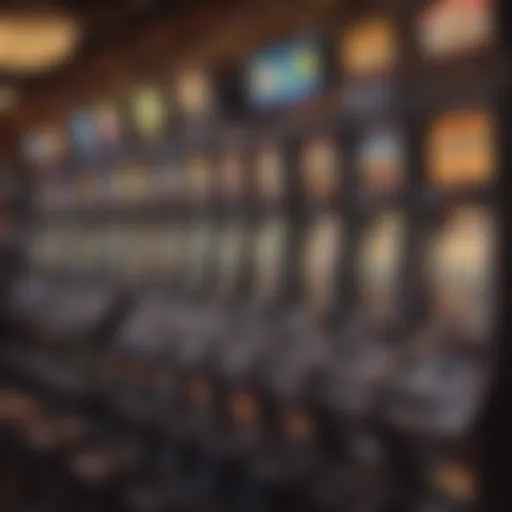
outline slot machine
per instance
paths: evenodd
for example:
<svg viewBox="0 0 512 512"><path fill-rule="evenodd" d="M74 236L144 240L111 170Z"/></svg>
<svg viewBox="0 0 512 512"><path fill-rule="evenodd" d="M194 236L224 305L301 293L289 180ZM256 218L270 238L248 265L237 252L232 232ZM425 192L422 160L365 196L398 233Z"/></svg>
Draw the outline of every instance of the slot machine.
<svg viewBox="0 0 512 512"><path fill-rule="evenodd" d="M290 251L290 224L288 212L287 175L284 144L280 137L257 142L252 153L252 190L254 205L254 213L248 227L250 254L247 271L249 275L246 305L238 309L238 317L225 336L231 338L219 359L223 384L223 390L220 401L221 417L218 423L218 441L216 454L220 462L218 471L226 480L238 482L225 492L223 498L243 507L248 500L264 500L264 496L258 488L253 472L259 451L270 442L273 416L271 412L272 403L265 385L266 369L276 351L276 346L282 341L277 334L281 318L285 313L288 287L287 258Z"/></svg>
<svg viewBox="0 0 512 512"><path fill-rule="evenodd" d="M435 1L416 3L405 16L410 28L411 52L404 66L408 80L407 91L415 108L408 119L408 178L413 182L407 190L416 205L407 210L410 242L405 246L409 270L404 274L410 282L402 290L408 322L381 381L381 393L376 393L374 410L389 438L381 446L381 469L387 467L390 478L380 501L404 509L476 510L483 507L482 441L474 434L497 372L490 362L491 350L500 350L496 337L499 264L497 256L500 207L497 190L502 179L498 103L500 90L495 3L489 2ZM388 250L381 248L382 258Z"/></svg>
<svg viewBox="0 0 512 512"><path fill-rule="evenodd" d="M400 362L401 371L396 373L397 394L390 401L388 412L390 421L413 437L420 489L425 486L428 497L424 500L472 511L478 502L479 475L476 455L470 444L472 428L492 377L489 355L489 344L494 334L498 293L497 282L497 207L494 196L478 195L483 189L491 187L496 178L497 164L495 149L496 136L491 134L490 114L483 110L477 113L467 111L444 114L432 124L426 137L427 185L448 194L426 210L422 260L427 298L425 321L419 326ZM415 439L420 431L426 439L423 444ZM444 439L438 444L430 439L437 435ZM431 455L427 457L424 450L428 444Z"/></svg>
<svg viewBox="0 0 512 512"><path fill-rule="evenodd" d="M335 34L335 55L341 80L342 103L347 112L350 126L349 135L345 149L349 156L346 162L346 194L342 198L347 204L347 227L354 237L347 242L351 248L347 255L350 276L345 283L345 293L351 296L349 314L335 339L327 372L326 385L322 394L333 430L332 445L337 457L329 461L324 481L315 483L312 493L318 505L330 510L339 507L376 507L382 493L387 493L386 481L392 470L385 456L387 432L375 423L374 402L379 400L379 390L389 371L409 317L408 299L405 293L406 272L409 265L408 247L411 214L408 199L412 185L407 158L410 153L400 98L401 85L399 71L402 58L400 17L394 7L355 12Z"/></svg>
<svg viewBox="0 0 512 512"><path fill-rule="evenodd" d="M234 454L238 450L238 457L247 476L241 487L254 498L276 507L305 499L303 494L294 501L292 496L318 466L316 441L320 441L311 401L306 391L310 365L317 369L322 359L322 328L337 300L338 263L342 253L342 228L336 204L341 182L338 133L336 129L317 129L309 140L299 140L292 127L300 102L308 102L322 90L324 67L321 39L304 37L261 52L249 58L244 73L247 98L256 116L261 115L264 128L271 111L284 113L284 122L266 134L253 151L251 190L253 197L251 280L249 296L250 314L235 333L236 340L224 358L224 371L230 391L225 402L227 435ZM250 499L239 495L238 500ZM306 116L306 124L313 124Z"/></svg>

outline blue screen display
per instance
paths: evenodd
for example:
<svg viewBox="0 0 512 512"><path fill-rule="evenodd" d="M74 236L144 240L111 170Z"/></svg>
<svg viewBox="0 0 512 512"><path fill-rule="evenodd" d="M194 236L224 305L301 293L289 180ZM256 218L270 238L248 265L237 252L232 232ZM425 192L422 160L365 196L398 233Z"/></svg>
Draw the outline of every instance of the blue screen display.
<svg viewBox="0 0 512 512"><path fill-rule="evenodd" d="M72 144L75 151L82 155L89 155L94 151L96 144L96 129L94 117L91 113L85 112L76 112L71 116L70 123L70 132Z"/></svg>
<svg viewBox="0 0 512 512"><path fill-rule="evenodd" d="M269 108L281 106L303 99L307 99L320 93L325 81L325 64L321 41L318 37L311 36L296 39L282 45L266 49L252 56L247 63L246 74L246 83L250 105L257 108Z"/></svg>

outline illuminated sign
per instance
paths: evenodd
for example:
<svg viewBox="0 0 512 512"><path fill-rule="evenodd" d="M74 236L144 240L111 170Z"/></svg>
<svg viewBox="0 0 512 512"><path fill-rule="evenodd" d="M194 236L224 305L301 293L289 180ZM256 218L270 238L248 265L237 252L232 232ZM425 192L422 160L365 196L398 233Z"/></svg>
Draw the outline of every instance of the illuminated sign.
<svg viewBox="0 0 512 512"><path fill-rule="evenodd" d="M442 187L478 185L491 181L496 171L497 160L494 128L491 116L486 111L462 111L444 115L434 122L428 134L426 146L427 156L427 169L430 180L433 184Z"/></svg>
<svg viewBox="0 0 512 512"><path fill-rule="evenodd" d="M473 50L488 45L493 39L495 30L493 16L493 0L436 0L423 12L419 20L418 33L419 41L422 52L427 56L445 56Z"/></svg>
<svg viewBox="0 0 512 512"><path fill-rule="evenodd" d="M341 53L342 65L349 73L357 75L381 71L391 68L397 59L398 49L397 37L392 23L388 19L376 17L364 20L344 30L343 32L341 45L342 49Z"/></svg>

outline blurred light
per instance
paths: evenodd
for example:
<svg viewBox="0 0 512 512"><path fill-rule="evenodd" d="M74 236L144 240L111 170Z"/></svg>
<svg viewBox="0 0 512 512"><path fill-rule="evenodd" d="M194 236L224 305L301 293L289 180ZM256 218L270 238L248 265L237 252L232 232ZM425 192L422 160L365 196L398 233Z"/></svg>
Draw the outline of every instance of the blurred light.
<svg viewBox="0 0 512 512"><path fill-rule="evenodd" d="M60 64L72 55L78 44L81 32L75 20L65 15L44 13L37 14L15 13L2 13L0 17L0 69L5 72L20 74L34 73L42 71L50 67Z"/></svg>

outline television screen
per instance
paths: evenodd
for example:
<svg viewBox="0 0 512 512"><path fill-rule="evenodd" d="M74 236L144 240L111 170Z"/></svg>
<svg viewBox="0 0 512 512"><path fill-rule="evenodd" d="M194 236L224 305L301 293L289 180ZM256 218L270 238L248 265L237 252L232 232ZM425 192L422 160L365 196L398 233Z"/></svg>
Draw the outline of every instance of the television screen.
<svg viewBox="0 0 512 512"><path fill-rule="evenodd" d="M317 95L324 86L326 73L325 64L322 52L322 43L319 37L310 36L296 39L288 43L266 49L250 57L247 63L246 74L247 100L252 108L267 108L278 107Z"/></svg>

